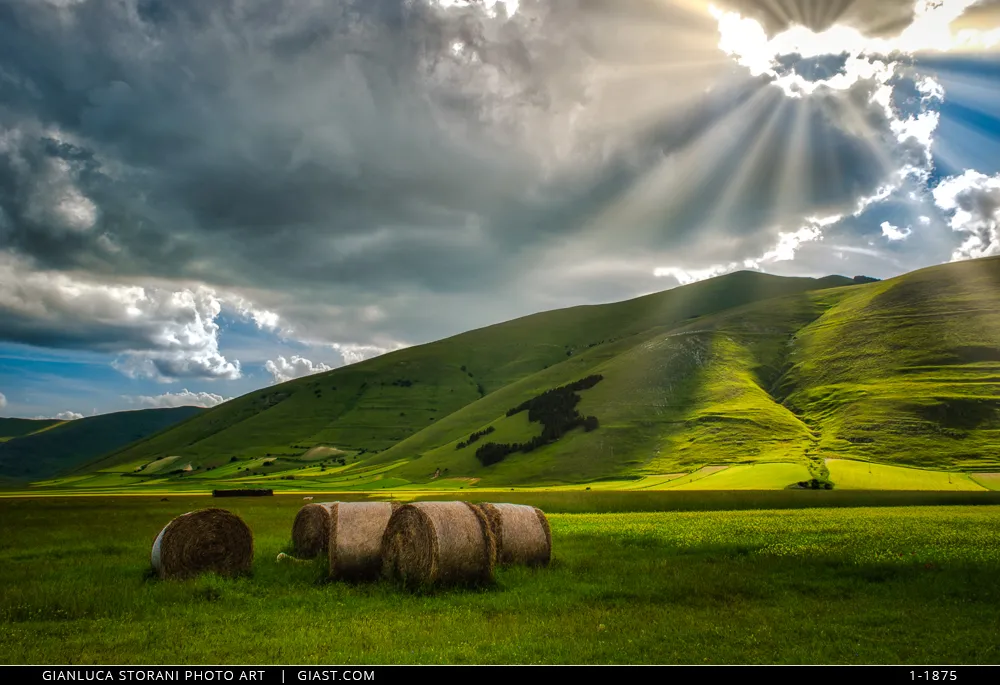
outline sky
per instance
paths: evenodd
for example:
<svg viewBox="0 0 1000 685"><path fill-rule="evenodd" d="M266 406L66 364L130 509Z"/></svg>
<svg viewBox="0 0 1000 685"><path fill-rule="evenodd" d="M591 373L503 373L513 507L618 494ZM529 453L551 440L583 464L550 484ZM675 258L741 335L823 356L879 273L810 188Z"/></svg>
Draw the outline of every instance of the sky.
<svg viewBox="0 0 1000 685"><path fill-rule="evenodd" d="M535 312L573 305L618 301L742 269L794 276L861 275L885 278L930 265L1000 253L1000 0L500 0L0 0L0 416L77 418L111 411L187 405L212 406L255 389Z"/></svg>

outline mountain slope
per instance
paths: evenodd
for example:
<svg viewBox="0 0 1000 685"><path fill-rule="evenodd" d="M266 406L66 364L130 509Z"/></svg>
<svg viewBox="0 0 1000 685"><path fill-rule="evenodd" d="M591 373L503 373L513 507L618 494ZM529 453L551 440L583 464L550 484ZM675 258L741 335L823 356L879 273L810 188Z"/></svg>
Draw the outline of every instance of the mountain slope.
<svg viewBox="0 0 1000 685"><path fill-rule="evenodd" d="M8 441L12 438L30 434L40 431L63 422L57 419L32 419L10 418L0 418L0 443Z"/></svg>
<svg viewBox="0 0 1000 685"><path fill-rule="evenodd" d="M756 272L741 272L620 303L578 307L541 313L462 334L437 342L405 349L357 364L257 391L214 408L174 430L115 453L88 468L107 468L125 464L135 466L164 456L181 454L205 468L228 462L234 456L295 458L316 445L330 445L362 455L385 450L498 390L586 353L619 348L624 342L747 303L825 286L851 284L852 280L838 276L822 279L776 277Z"/></svg>
<svg viewBox="0 0 1000 685"><path fill-rule="evenodd" d="M202 412L201 408L193 407L165 408L111 413L69 421L31 421L31 424L43 424L31 432L23 432L0 443L0 476L21 479L45 478L74 468L103 454L162 430ZM17 419L1 419L0 429L25 431L32 427L19 422L26 421Z"/></svg>
<svg viewBox="0 0 1000 685"><path fill-rule="evenodd" d="M709 473L718 466L782 462L773 473L810 473L819 480L829 479L828 459L863 459L889 464L1000 471L1000 455L992 448L1000 438L1000 259L992 258L925 269L882 282L859 282L844 278L786 279L745 271L621 303L545 312L261 390L229 402L78 469L94 488L146 483L275 485L278 479L339 490L427 486L560 484L637 478L671 488L669 474ZM574 391L564 389L586 377L593 381ZM528 403L546 410L518 411Z"/></svg>
<svg viewBox="0 0 1000 685"><path fill-rule="evenodd" d="M924 466L991 467L998 465L1000 437L1000 259L996 257L929 268L891 280L851 290L841 303L798 333L796 347L776 393L797 413L807 417L822 436L819 445L824 452L853 458Z"/></svg>

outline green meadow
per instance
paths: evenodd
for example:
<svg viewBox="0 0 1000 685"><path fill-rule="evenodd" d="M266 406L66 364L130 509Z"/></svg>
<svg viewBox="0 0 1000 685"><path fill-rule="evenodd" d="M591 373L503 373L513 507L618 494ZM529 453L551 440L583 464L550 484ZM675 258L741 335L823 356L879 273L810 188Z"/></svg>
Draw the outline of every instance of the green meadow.
<svg viewBox="0 0 1000 685"><path fill-rule="evenodd" d="M225 506L245 519L255 534L253 575L235 580L206 576L190 581L162 581L149 577L149 548L159 529L175 515L222 501L200 496L0 498L0 662L50 664L241 664L544 663L955 664L998 663L996 607L1000 599L1000 502L978 506L862 506L818 507L819 496L862 496L862 492L773 491L770 496L801 497L806 508L727 511L633 511L645 497L701 497L706 492L571 492L534 493L536 503L548 507L553 539L553 562L547 570L501 569L493 587L410 593L383 581L364 584L325 583L323 563L278 563L276 554L288 549L291 522L302 501L298 495L226 500ZM989 493L922 494L970 498ZM590 513L557 513L574 507L591 509Z"/></svg>

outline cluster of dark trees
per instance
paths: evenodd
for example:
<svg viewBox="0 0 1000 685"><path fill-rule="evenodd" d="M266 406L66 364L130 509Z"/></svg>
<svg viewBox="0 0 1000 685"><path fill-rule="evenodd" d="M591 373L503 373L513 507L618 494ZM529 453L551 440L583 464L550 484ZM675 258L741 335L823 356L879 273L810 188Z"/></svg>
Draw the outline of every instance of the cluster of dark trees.
<svg viewBox="0 0 1000 685"><path fill-rule="evenodd" d="M392 382L391 385L401 387L410 387L413 385L414 381L407 379L397 379Z"/></svg>
<svg viewBox="0 0 1000 685"><path fill-rule="evenodd" d="M832 483L814 478L808 481L801 481L797 483L799 488L808 489L832 489L833 487Z"/></svg>
<svg viewBox="0 0 1000 685"><path fill-rule="evenodd" d="M591 388L603 379L602 375L592 375L576 382L547 391L507 411L506 416L513 416L523 411L527 411L529 421L543 424L542 434L524 443L485 443L476 452L477 458L485 467L503 460L507 455L518 451L526 453L557 440L570 430L581 426L588 432L598 428L599 422L596 416L582 416L575 407L581 399L577 392Z"/></svg>
<svg viewBox="0 0 1000 685"><path fill-rule="evenodd" d="M494 432L495 428L489 425L486 429L472 433L466 440L457 444L456 449L461 449L477 441L482 437Z"/></svg>

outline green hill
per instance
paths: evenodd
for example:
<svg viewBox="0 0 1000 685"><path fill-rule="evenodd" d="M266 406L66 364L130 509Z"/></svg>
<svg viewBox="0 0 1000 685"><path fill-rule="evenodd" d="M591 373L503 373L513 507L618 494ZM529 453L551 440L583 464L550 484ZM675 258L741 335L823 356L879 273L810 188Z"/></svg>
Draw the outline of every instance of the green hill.
<svg viewBox="0 0 1000 685"><path fill-rule="evenodd" d="M72 483L81 487L148 485L203 488L220 483L348 490L551 485L615 480L655 482L658 489L684 486L689 479L670 480L662 476L742 464L774 464L765 476L718 473L705 483L762 482L804 473L821 483L830 479L828 458L984 472L1000 471L1000 456L994 450L1000 431L1000 259L991 258L930 268L888 280L784 278L742 271L625 302L540 313L250 393L79 468ZM575 392L569 385L586 378L598 379Z"/></svg>
<svg viewBox="0 0 1000 685"><path fill-rule="evenodd" d="M31 434L59 424L64 422L57 419L36 419L4 418L0 417L0 443L6 442L12 438Z"/></svg>
<svg viewBox="0 0 1000 685"><path fill-rule="evenodd" d="M48 477L77 467L99 456L169 427L204 410L196 407L165 408L111 413L69 421L0 419L0 433L8 433L8 439L0 443L0 475L12 479L25 480Z"/></svg>

